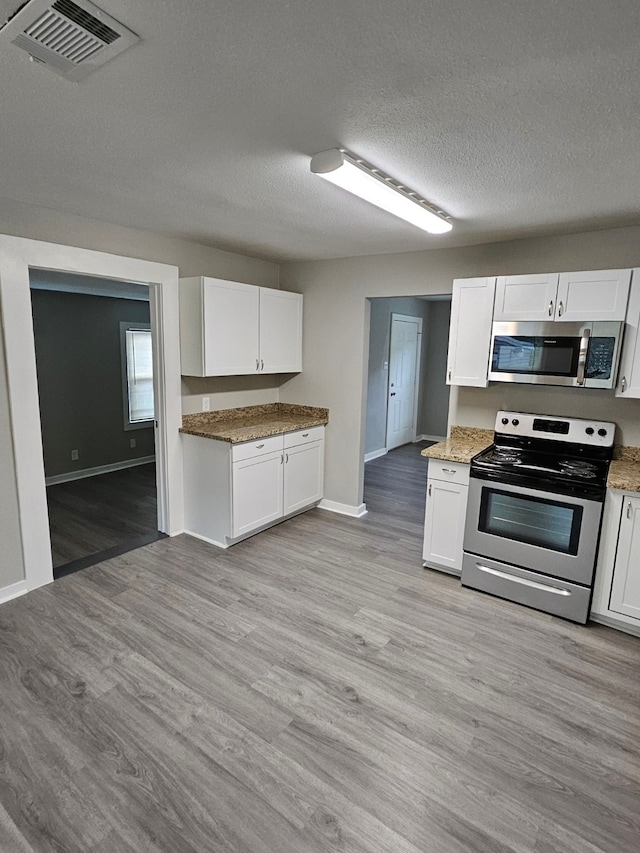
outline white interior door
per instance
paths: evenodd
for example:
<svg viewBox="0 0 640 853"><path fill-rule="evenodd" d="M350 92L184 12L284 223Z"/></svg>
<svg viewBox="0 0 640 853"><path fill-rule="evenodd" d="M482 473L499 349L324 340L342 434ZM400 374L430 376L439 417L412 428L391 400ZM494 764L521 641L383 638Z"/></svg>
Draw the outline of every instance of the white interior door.
<svg viewBox="0 0 640 853"><path fill-rule="evenodd" d="M387 422L387 450L391 449L414 440L416 435L417 397L418 381L418 364L422 325L421 318L392 314L390 346Z"/></svg>

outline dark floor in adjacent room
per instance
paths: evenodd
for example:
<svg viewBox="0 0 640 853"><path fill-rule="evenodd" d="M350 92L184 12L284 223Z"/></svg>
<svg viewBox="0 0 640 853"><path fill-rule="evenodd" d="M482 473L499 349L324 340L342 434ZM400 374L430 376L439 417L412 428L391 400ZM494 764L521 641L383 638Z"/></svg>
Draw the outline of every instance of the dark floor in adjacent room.
<svg viewBox="0 0 640 853"><path fill-rule="evenodd" d="M314 509L224 551L186 536L166 539L64 578L0 607L0 722L3 748L0 769L0 851L237 853L636 853L640 846L640 640L600 625L583 627L463 588L456 578L421 568L426 462L411 445L366 465L367 515L359 520Z"/></svg>
<svg viewBox="0 0 640 853"><path fill-rule="evenodd" d="M157 506L155 462L48 486L47 495L54 574L57 577L157 539Z"/></svg>

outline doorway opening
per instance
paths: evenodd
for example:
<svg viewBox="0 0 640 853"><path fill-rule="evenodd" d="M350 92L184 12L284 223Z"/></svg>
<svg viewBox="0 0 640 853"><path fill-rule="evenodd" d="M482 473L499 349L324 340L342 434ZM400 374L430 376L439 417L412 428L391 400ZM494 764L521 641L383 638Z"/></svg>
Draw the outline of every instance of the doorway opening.
<svg viewBox="0 0 640 853"><path fill-rule="evenodd" d="M54 579L158 539L158 508L156 482L152 343L155 336L150 323L149 286L50 270L32 269L29 274L44 465Z"/></svg>
<svg viewBox="0 0 640 853"><path fill-rule="evenodd" d="M426 296L422 297L390 297L370 298L369 351L367 381L365 440L365 463L378 458L393 448L417 441L440 441L446 437L449 406L449 387L446 383L446 368L451 300L451 296ZM402 396L398 394L398 382L405 387ZM415 371L412 360L415 346ZM397 405L398 396L405 404ZM411 339L416 336L415 345Z"/></svg>

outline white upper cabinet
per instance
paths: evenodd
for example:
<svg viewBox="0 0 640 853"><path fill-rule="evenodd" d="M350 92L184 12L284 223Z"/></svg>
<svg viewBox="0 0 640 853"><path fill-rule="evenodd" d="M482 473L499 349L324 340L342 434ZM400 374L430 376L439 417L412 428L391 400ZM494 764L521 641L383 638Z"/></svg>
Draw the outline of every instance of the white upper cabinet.
<svg viewBox="0 0 640 853"><path fill-rule="evenodd" d="M494 320L499 322L522 321L541 321L554 319L558 281L558 274L538 274L532 275L501 276L497 278L494 314Z"/></svg>
<svg viewBox="0 0 640 853"><path fill-rule="evenodd" d="M190 376L215 376L299 372L302 368L302 295L207 277L181 278L179 291L180 303L181 373Z"/></svg>
<svg viewBox="0 0 640 853"><path fill-rule="evenodd" d="M636 269L633 273L623 340L623 344L615 396L631 398L640 398L640 270Z"/></svg>
<svg viewBox="0 0 640 853"><path fill-rule="evenodd" d="M631 270L602 270L578 272L529 275L501 276L497 279L494 321L542 321L583 322L600 320L609 321L624 320L626 311L630 282Z"/></svg>
<svg viewBox="0 0 640 853"><path fill-rule="evenodd" d="M623 321L625 318L631 278L631 269L605 270L587 272L561 273L559 277L556 304L556 319L568 322L586 322L594 320L613 321Z"/></svg>
<svg viewBox="0 0 640 853"><path fill-rule="evenodd" d="M303 298L301 294L265 288L260 288L260 345L261 373L273 373L302 372L302 316Z"/></svg>
<svg viewBox="0 0 640 853"><path fill-rule="evenodd" d="M492 325L492 316L496 278L481 278L459 279L453 281L450 330L447 363L447 384L465 386L486 387L488 383L487 378Z"/></svg>

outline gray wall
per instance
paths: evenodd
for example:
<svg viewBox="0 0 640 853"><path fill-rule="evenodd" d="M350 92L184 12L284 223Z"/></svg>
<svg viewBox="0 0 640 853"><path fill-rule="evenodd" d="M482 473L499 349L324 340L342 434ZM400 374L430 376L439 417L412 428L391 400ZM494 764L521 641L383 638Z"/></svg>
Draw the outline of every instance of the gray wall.
<svg viewBox="0 0 640 853"><path fill-rule="evenodd" d="M427 325L424 332L423 353L419 405L418 434L439 438L446 437L450 395L450 387L446 383L446 371L451 305L451 300L435 300L428 303L430 307Z"/></svg>
<svg viewBox="0 0 640 853"><path fill-rule="evenodd" d="M366 382L368 374L369 319L366 298L400 295L451 294L452 279L485 275L611 268L640 266L640 226L618 229L411 253L285 264L281 269L281 286L305 293L304 353L305 371L282 386L279 399L286 402L313 402L331 409L331 418L327 430L325 496L330 500L356 507L362 500ZM603 412L619 426L619 437L627 444L640 446L640 401L616 399L613 392L576 389L572 392L541 387L522 390L522 386L504 385L487 389L461 389L451 395L451 423L493 427L496 409L502 406L554 414L580 414L586 417L600 417Z"/></svg>
<svg viewBox="0 0 640 853"><path fill-rule="evenodd" d="M10 424L8 399L2 314L0 309L0 544L0 588L22 580L24 576L22 554L22 547L19 532L19 514L11 428Z"/></svg>
<svg viewBox="0 0 640 853"><path fill-rule="evenodd" d="M125 431L121 358L120 322L149 323L149 302L46 290L31 290L45 473L47 477L154 455L154 431L152 427ZM79 450L79 461L71 461L71 449ZM136 448L130 448L130 438L136 439Z"/></svg>
<svg viewBox="0 0 640 853"><path fill-rule="evenodd" d="M422 299L397 297L370 300L370 322L366 422L365 454L386 448L386 436L388 369L383 368L389 357L391 318L392 313L421 317L423 321L422 350L420 357L421 371L425 366L425 341L428 325L429 303ZM420 422L421 407L419 401L418 434L422 432ZM423 388L419 387L419 399Z"/></svg>

